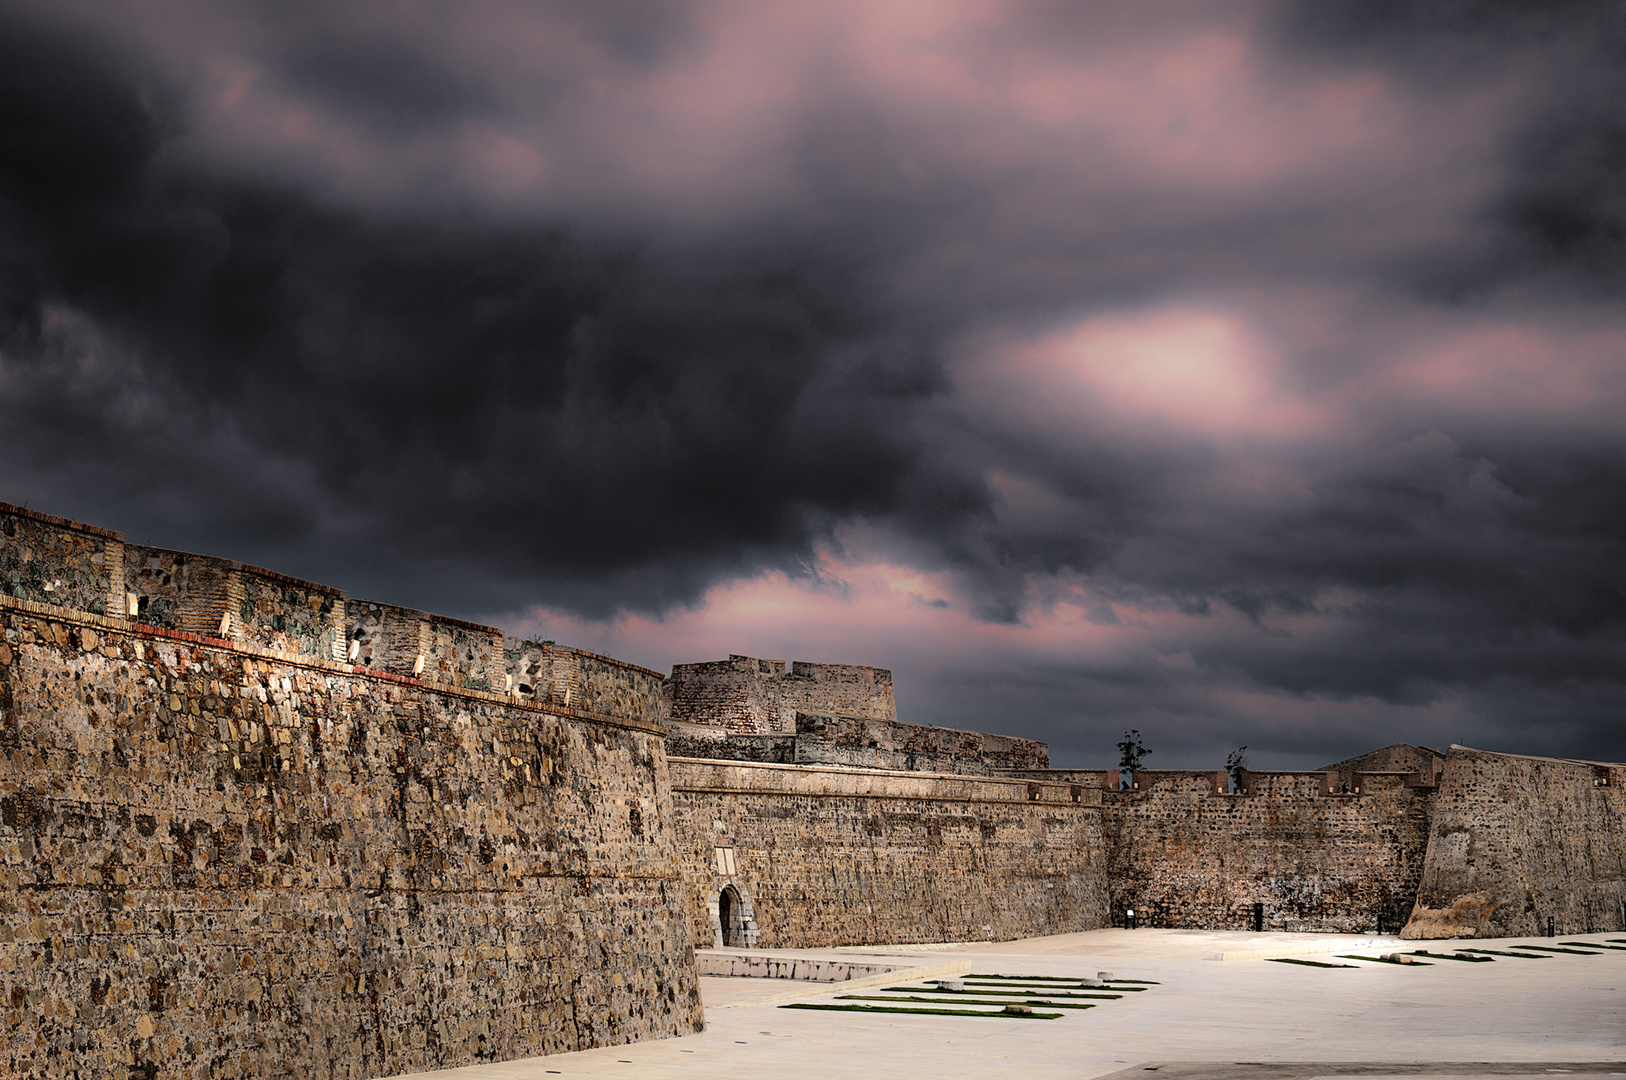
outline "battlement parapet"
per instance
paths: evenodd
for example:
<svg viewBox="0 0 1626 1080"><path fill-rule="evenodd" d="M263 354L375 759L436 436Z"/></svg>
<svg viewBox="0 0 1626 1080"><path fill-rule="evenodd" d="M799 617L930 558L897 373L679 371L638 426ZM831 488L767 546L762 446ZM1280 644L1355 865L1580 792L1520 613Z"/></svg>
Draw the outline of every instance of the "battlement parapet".
<svg viewBox="0 0 1626 1080"><path fill-rule="evenodd" d="M534 702L628 716L648 725L663 725L666 717L661 673L609 657L552 642L521 639L507 646L503 654L507 685L515 695Z"/></svg>
<svg viewBox="0 0 1626 1080"><path fill-rule="evenodd" d="M1332 797L1358 796L1373 792L1431 786L1429 774L1411 774L1400 772L1378 772L1343 774L1333 770L1240 770L1236 791L1231 790L1229 773L1225 770L1137 770L1132 773L1129 787L1120 786L1117 771L1102 770L1090 772L1104 777L1103 788L1122 796L1209 796L1235 799L1242 797L1309 800Z"/></svg>
<svg viewBox="0 0 1626 1080"><path fill-rule="evenodd" d="M1048 763L1048 746L1042 742L1000 735L869 718L797 712L795 720L795 759L796 763L850 765L873 768L986 775L1010 768L1043 769Z"/></svg>
<svg viewBox="0 0 1626 1080"><path fill-rule="evenodd" d="M661 674L620 660L549 642L520 641L507 649L502 629L376 601L350 599L344 590L229 559L157 547L128 544L125 534L0 502L0 597L54 611L87 615L105 625L187 640L236 647L252 654L337 664L356 671L476 693L491 693L570 714L659 730L665 719Z"/></svg>
<svg viewBox="0 0 1626 1080"><path fill-rule="evenodd" d="M504 635L500 629L424 612L371 601L351 600L345 606L349 644L345 655L349 662L399 675L409 675L430 682L503 693L508 687L504 669Z"/></svg>
<svg viewBox="0 0 1626 1080"><path fill-rule="evenodd" d="M345 591L232 560L148 546L126 545L123 560L123 598L116 613L136 623L306 656L337 659L343 654Z"/></svg>
<svg viewBox="0 0 1626 1080"><path fill-rule="evenodd" d="M122 597L123 562L125 534L0 502L0 593L19 599L102 615L113 613Z"/></svg>

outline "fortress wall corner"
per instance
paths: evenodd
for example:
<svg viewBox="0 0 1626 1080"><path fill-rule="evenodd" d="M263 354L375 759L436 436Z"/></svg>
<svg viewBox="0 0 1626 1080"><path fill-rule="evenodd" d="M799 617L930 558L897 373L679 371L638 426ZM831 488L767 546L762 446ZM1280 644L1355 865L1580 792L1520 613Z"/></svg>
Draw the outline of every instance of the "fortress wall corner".
<svg viewBox="0 0 1626 1080"><path fill-rule="evenodd" d="M1522 936L1545 933L1550 917L1556 934L1626 930L1626 766L1495 753L1452 746L1440 777L1416 909L1403 935L1410 938Z"/></svg>
<svg viewBox="0 0 1626 1080"><path fill-rule="evenodd" d="M463 684L360 669L327 656L268 647L249 632L263 629L297 645L288 612L309 612L320 629L324 591L265 576L279 591L255 600L234 642L89 611L113 579L93 574L111 537L55 524L0 551L21 566L24 593L76 566L91 566L73 588L40 593L78 608L9 595L0 598L0 891L10 907L0 918L0 1000L24 1001L0 1058L0 1073L106 1075L112 1064L164 1078L190 1076L225 1046L245 1074L384 1076L690 1033L702 1025L675 817L660 729L636 701L659 700L658 677L627 665L586 660L589 710L539 706L475 687L489 642L429 637L431 650L462 649Z"/></svg>
<svg viewBox="0 0 1626 1080"><path fill-rule="evenodd" d="M897 716L891 670L871 666L794 661L780 686L781 710L793 719L796 712L851 717L884 722L897 722Z"/></svg>
<svg viewBox="0 0 1626 1080"><path fill-rule="evenodd" d="M778 689L784 670L783 662L734 655L727 660L674 665L667 686L670 719L675 722L720 727L740 734L768 734L783 730L779 715Z"/></svg>

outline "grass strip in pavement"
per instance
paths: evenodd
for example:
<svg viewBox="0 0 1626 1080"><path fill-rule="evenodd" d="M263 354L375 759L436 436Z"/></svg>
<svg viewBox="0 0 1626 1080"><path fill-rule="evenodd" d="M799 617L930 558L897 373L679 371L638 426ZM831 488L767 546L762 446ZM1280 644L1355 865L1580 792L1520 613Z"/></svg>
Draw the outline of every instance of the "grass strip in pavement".
<svg viewBox="0 0 1626 1080"><path fill-rule="evenodd" d="M843 994L837 996L837 1000L906 1001L950 1005L960 1004L973 1005L1002 1006L1009 1003L1004 1001L972 1000L960 1001L950 998L938 998L915 995L899 996ZM1098 1006L1092 1003L1066 1002L1030 998L1022 1002L1010 1003L1069 1009L1090 1009Z"/></svg>
<svg viewBox="0 0 1626 1080"><path fill-rule="evenodd" d="M1336 964L1310 960L1287 958L1265 958L1267 961L1322 968L1348 968L1353 969L1357 965L1343 964Z"/></svg>
<svg viewBox="0 0 1626 1080"><path fill-rule="evenodd" d="M1581 948L1617 951L1626 951L1626 946L1579 942L1564 941L1558 944L1565 946L1572 946Z"/></svg>
<svg viewBox="0 0 1626 1080"><path fill-rule="evenodd" d="M874 1014L917 1014L1015 1019L1042 1019L1047 1020L1061 1018L1062 1013L1024 1013L990 1012L929 1008L909 1007L890 1008L870 1005L845 1005L802 1003L791 1003L778 1007L788 1009L854 1012Z"/></svg>
<svg viewBox="0 0 1626 1080"><path fill-rule="evenodd" d="M1062 998L1118 1000L1124 995L1105 988L1099 991L1080 991L1071 989L1024 986L1008 984L967 983L965 990L941 990L933 992L942 992L980 994L987 996L1017 996L1039 994Z"/></svg>
<svg viewBox="0 0 1626 1080"><path fill-rule="evenodd" d="M1339 954L1339 958L1391 964L1401 966L1433 966L1426 961L1413 961L1409 963L1404 961L1386 958L1348 954Z"/></svg>
<svg viewBox="0 0 1626 1080"><path fill-rule="evenodd" d="M971 985L1004 986L1032 986L1044 988L1046 984L1032 983L1014 980L984 980L969 976L959 980ZM1144 992L1147 988L1143 986L1122 986L1104 983L1099 987L1087 987L1081 982L1075 981L1069 984L1060 984L1068 988L1109 990L1117 993Z"/></svg>
<svg viewBox="0 0 1626 1080"><path fill-rule="evenodd" d="M1083 977L1018 976L1000 974L973 973L961 977L967 979L1016 981L1023 982L1044 982L1077 983L1083 981ZM1106 979L1102 983L1123 984L1160 985L1160 981L1129 979Z"/></svg>
<svg viewBox="0 0 1626 1080"><path fill-rule="evenodd" d="M1510 952L1494 950L1465 948L1460 951L1469 953L1508 957L1515 957L1527 959L1543 959L1551 957L1540 955L1534 955L1527 953Z"/></svg>
<svg viewBox="0 0 1626 1080"><path fill-rule="evenodd" d="M1429 957L1434 959L1451 960L1476 963L1495 962L1494 957L1486 956L1471 956L1449 953L1431 952L1427 950L1413 950L1410 955Z"/></svg>
<svg viewBox="0 0 1626 1080"><path fill-rule="evenodd" d="M916 986L893 986L884 988L884 992L911 993L926 992L958 995L967 994L989 997L993 996L1006 997L1027 997L1039 992L1031 989L1021 990L956 990ZM1045 991L1045 996L1054 998L1077 999L1117 1000L1123 995L1115 994L1085 993L1062 993Z"/></svg>
<svg viewBox="0 0 1626 1080"><path fill-rule="evenodd" d="M1591 952L1574 949L1533 945L1514 945L1509 948L1537 951L1547 953L1596 956L1601 954L1597 952Z"/></svg>

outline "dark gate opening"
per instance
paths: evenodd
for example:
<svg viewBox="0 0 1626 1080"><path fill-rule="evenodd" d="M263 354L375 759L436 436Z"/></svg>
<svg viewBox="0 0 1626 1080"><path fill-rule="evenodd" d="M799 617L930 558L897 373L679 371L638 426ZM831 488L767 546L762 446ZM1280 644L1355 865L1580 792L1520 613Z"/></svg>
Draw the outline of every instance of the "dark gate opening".
<svg viewBox="0 0 1626 1080"><path fill-rule="evenodd" d="M724 947L744 947L744 939L739 900L732 887L726 887L719 893L718 908L719 921Z"/></svg>

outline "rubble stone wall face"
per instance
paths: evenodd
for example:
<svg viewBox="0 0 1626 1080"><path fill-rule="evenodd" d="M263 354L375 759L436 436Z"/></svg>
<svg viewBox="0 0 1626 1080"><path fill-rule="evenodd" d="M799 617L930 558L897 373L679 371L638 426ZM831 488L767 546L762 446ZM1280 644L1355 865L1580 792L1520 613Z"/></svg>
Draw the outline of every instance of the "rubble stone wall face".
<svg viewBox="0 0 1626 1080"><path fill-rule="evenodd" d="M778 690L784 671L784 662L733 656L729 660L675 665L664 687L668 716L672 721L720 727L737 733L766 734L792 730L794 714L789 717L790 726L781 718Z"/></svg>
<svg viewBox="0 0 1626 1080"><path fill-rule="evenodd" d="M1111 858L1109 872L1113 921L1121 926L1126 909L1135 909L1138 926L1243 930L1251 928L1254 903L1263 903L1265 930L1373 931L1381 914L1386 932L1396 932L1408 916L1417 893L1428 835L1429 788L1409 786L1403 775L1362 775L1359 795L1330 792L1326 773L1248 773L1242 794L1226 794L1226 773L1136 772L1137 789L1103 793L1103 825Z"/></svg>
<svg viewBox="0 0 1626 1080"><path fill-rule="evenodd" d="M261 647L327 659L337 659L344 631L346 598L342 591L259 570L245 569L238 573L234 589L235 611L231 612L236 631L232 637Z"/></svg>
<svg viewBox="0 0 1626 1080"><path fill-rule="evenodd" d="M122 596L124 535L0 502L0 595L105 615L115 595Z"/></svg>
<svg viewBox="0 0 1626 1080"><path fill-rule="evenodd" d="M514 704L500 696L358 671L346 665L220 642L7 598L0 605L0 996L6 1014L0 1076L375 1077L688 1033L702 1025L665 759L658 730Z"/></svg>
<svg viewBox="0 0 1626 1080"><path fill-rule="evenodd" d="M853 717L884 722L895 722L897 718L891 670L860 665L814 663L794 660L780 688L782 710L788 710L792 718L798 713Z"/></svg>
<svg viewBox="0 0 1626 1080"><path fill-rule="evenodd" d="M1447 755L1434 805L1432 828L1417 906L1404 935L1410 938L1524 936L1545 933L1550 916L1556 934L1626 930L1626 767L1502 754L1452 747Z"/></svg>
<svg viewBox="0 0 1626 1080"><path fill-rule="evenodd" d="M690 921L696 945L703 947L719 943L718 897L732 887L751 912L750 943L764 947L816 947L857 944L1009 939L1101 927L1106 913L1105 863L1096 793L1065 784L671 758L670 768L682 875L689 884Z"/></svg>
<svg viewBox="0 0 1626 1080"><path fill-rule="evenodd" d="M986 775L996 770L1043 770L1048 764L1048 746L1042 742L1006 736L852 716L826 716L798 713L796 720L795 762L801 764L826 764L911 771L958 773L968 775Z"/></svg>
<svg viewBox="0 0 1626 1080"><path fill-rule="evenodd" d="M736 735L721 729L689 724L670 724L666 740L668 756L783 764L795 764L798 736L781 734L765 735Z"/></svg>
<svg viewBox="0 0 1626 1080"><path fill-rule="evenodd" d="M669 718L674 722L722 727L741 735L796 734L795 718L798 713L845 716L885 722L897 721L891 671L859 665L794 662L788 666L782 661L732 655L729 660L675 665L665 687Z"/></svg>

